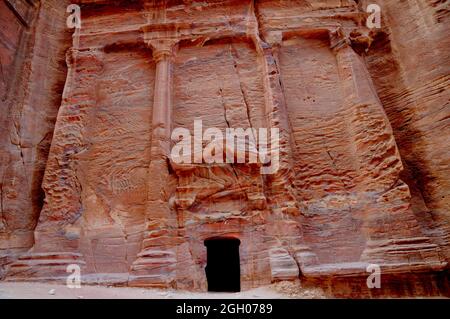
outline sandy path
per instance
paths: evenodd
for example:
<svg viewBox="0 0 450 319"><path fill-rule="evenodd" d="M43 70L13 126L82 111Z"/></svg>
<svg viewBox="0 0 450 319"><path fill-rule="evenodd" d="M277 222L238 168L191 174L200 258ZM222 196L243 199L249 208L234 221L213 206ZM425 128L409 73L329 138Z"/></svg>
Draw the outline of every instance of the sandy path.
<svg viewBox="0 0 450 319"><path fill-rule="evenodd" d="M237 293L210 293L151 289L121 287L87 286L85 285L78 289L71 289L63 285L39 283L20 283L0 282L0 299L15 299L19 298L28 299L34 299L38 298L47 299L74 299L78 298L91 299L180 299L203 298L209 299L220 298L228 299L251 298L298 298L304 297L308 298L308 295L300 296L298 295L294 296L277 291L274 287L268 286Z"/></svg>

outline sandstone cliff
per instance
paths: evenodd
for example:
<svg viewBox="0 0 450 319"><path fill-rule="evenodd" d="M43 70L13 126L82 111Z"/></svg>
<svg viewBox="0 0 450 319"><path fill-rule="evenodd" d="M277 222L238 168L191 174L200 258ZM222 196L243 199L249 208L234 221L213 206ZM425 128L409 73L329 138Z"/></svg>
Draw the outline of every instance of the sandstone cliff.
<svg viewBox="0 0 450 319"><path fill-rule="evenodd" d="M239 239L241 286L245 289L281 280L301 279L305 284L326 286L333 294L347 296L448 295L449 229L449 75L448 2L428 0L398 1L311 0L285 1L280 0L138 1L80 0L82 28L74 31L66 27L66 1L5 1L0 3L1 112L0 169L0 274L7 280L56 280L65 278L67 264L79 264L86 282L201 290L207 289L205 240L218 237ZM201 163L178 165L170 161L171 131L178 126L194 131L194 120L201 119L204 128L278 128L280 132L280 171L262 176L259 165ZM368 264L381 265L384 283L381 289L369 290L365 283ZM381 28L368 29L366 6L373 3L381 6Z"/></svg>

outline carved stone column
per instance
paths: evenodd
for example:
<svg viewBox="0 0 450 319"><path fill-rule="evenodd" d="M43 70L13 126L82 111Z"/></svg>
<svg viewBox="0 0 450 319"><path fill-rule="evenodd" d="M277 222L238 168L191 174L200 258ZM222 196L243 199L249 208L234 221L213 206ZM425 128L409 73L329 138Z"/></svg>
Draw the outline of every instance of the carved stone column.
<svg viewBox="0 0 450 319"><path fill-rule="evenodd" d="M156 64L155 83L152 124L152 160L156 158L168 157L170 153L170 139L172 123L172 60L176 44L176 40L151 40L147 43L153 50L153 57Z"/></svg>
<svg viewBox="0 0 450 319"><path fill-rule="evenodd" d="M330 33L331 49L335 52L344 99L344 106L349 128L353 141L357 163L357 169L358 201L364 205L365 214L361 217L364 223L363 229L367 239L367 245L361 257L362 261L373 262L387 266L386 272L389 268L402 269L416 269L441 267L438 248L429 238L421 234L421 229L410 208L410 202L411 198L408 185L400 179L400 174L403 169L402 162L390 124L379 99L364 61L352 48L350 39L339 29Z"/></svg>
<svg viewBox="0 0 450 319"><path fill-rule="evenodd" d="M131 268L130 284L136 286L168 287L174 285L176 261L176 252L175 254L177 223L176 212L171 212L169 205L169 182L171 177L169 172L170 140L172 125L172 60L175 50L177 40L150 40L146 42L153 49L153 57L156 64L152 122L151 151L151 159L149 170L148 192L146 214L146 228L142 247L137 259L133 264Z"/></svg>

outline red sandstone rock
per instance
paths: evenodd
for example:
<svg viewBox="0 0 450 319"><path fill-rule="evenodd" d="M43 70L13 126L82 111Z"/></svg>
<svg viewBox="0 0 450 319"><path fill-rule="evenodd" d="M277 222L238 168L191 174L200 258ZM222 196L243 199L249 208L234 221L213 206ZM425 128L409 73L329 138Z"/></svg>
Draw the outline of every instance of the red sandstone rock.
<svg viewBox="0 0 450 319"><path fill-rule="evenodd" d="M1 116L1 162L0 263L7 280L64 280L67 264L80 264L85 282L206 290L206 238L232 237L240 239L241 288L246 289L276 281L301 279L314 285L330 285L335 294L354 296L404 294L407 286L395 282L413 277L417 282L416 294L448 294L449 226L449 136L448 77L449 71L448 14L438 2L375 1L382 7L382 29L368 30L365 25L367 1L236 1L153 1L121 2L85 0L81 3L82 27L69 42L65 20L67 3L57 1L17 2L25 7L16 8L0 3L0 26L13 19L16 24L1 30L0 54L3 74L0 90L5 111ZM280 169L275 175L261 175L258 164L203 164L176 165L170 158L172 128L183 127L193 131L194 120L201 118L206 128L278 128L280 132ZM365 283L367 264L380 264L389 288L380 293L352 290L357 282ZM439 289L426 289L426 281L438 282Z"/></svg>

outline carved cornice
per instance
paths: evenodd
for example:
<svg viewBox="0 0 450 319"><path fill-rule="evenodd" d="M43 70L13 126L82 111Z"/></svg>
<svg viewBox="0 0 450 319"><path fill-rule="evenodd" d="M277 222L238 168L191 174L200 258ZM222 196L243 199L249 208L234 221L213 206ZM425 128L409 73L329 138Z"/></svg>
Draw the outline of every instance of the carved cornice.
<svg viewBox="0 0 450 319"><path fill-rule="evenodd" d="M302 36L320 32L326 33L339 28L351 30L361 25L360 21L366 14L351 8L344 8L340 10L319 10L312 12L306 12L299 16L255 18L253 14L227 17L219 21L215 20L198 22L189 20L185 21L152 21L147 24L130 28L124 26L113 30L97 33L81 33L80 38L81 47L102 46L107 46L119 43L138 43L143 41L148 44L150 40L173 39L180 41L189 41L203 43L207 41L225 38L242 38L253 39L256 33L268 44L275 47L281 44L282 38L298 35Z"/></svg>
<svg viewBox="0 0 450 319"><path fill-rule="evenodd" d="M179 41L186 40L196 41L197 40L202 40L218 39L230 37L249 37L250 34L257 32L257 24L248 20L247 18L240 17L238 18L231 18L227 21L194 23L172 22L152 24L145 25L139 29L144 35L144 40L147 44L150 41L164 39L168 40L171 39Z"/></svg>
<svg viewBox="0 0 450 319"><path fill-rule="evenodd" d="M341 27L346 28L353 28L361 25L366 15L366 13L360 11L353 7L348 7L346 8L342 8L324 9L305 12L301 14L294 14L291 16L286 15L284 16L266 17L260 16L259 21L261 33L266 37L269 32L280 31L286 34L304 33L308 31L314 32L317 30L332 30Z"/></svg>

